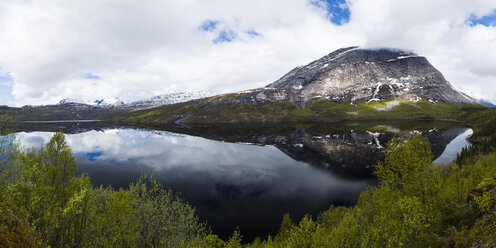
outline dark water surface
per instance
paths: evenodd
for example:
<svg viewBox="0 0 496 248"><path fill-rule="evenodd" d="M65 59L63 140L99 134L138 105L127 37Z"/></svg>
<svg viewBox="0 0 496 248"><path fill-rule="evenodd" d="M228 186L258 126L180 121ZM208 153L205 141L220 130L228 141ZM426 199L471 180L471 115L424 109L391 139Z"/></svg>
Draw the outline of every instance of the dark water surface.
<svg viewBox="0 0 496 248"><path fill-rule="evenodd" d="M221 126L181 129L175 127L165 128L171 131L119 126L106 123L83 122L79 123L57 122L53 123L26 123L19 125L22 131L17 133L23 147L39 147L47 142L55 131L62 130L67 134L67 140L73 150L78 166L78 174L85 172L89 174L94 185L110 185L114 187L124 187L144 173L151 174L165 185L179 192L196 208L201 219L208 221L214 232L224 238L230 236L237 225L247 240L277 233L283 214L289 212L294 220L299 220L306 212L315 216L332 204L349 206L355 204L360 193L370 184L377 183L371 173L376 161L383 159L384 144L395 135L406 136L418 131L428 135L436 162L448 163L456 157L456 153L469 143L465 139L471 134L471 130L453 123L440 122L346 123L314 126L302 125L272 127L258 126Z"/></svg>

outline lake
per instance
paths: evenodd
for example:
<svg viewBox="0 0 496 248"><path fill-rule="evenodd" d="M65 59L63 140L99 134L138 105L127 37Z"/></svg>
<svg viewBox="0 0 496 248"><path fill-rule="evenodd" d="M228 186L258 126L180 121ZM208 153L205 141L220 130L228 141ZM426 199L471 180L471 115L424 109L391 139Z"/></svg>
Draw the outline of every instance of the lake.
<svg viewBox="0 0 496 248"><path fill-rule="evenodd" d="M386 143L394 136L406 136L422 131L429 139L436 162L447 164L454 159L462 147L469 145L466 139L472 133L471 129L449 122L405 122L335 123L314 125L304 124L269 126L260 125L244 126L223 125L198 127L131 127L99 122L70 122L20 123L20 131L16 135L23 147L39 147L48 142L55 131L61 130L65 132L78 166L77 173L88 173L94 185L125 187L144 173L150 174L165 185L181 193L184 198L195 207L200 218L210 224L213 232L224 238L229 237L238 225L246 240L276 234L284 213L289 213L295 222L306 213L316 216L332 204L348 206L355 204L360 193L370 184L377 183L372 173L376 161L383 159Z"/></svg>

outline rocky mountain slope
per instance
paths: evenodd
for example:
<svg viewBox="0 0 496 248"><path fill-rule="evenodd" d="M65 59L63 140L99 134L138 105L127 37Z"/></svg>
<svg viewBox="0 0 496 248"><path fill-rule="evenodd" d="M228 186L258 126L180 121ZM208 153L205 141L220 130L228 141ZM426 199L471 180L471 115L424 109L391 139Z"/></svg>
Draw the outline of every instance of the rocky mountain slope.
<svg viewBox="0 0 496 248"><path fill-rule="evenodd" d="M296 67L278 80L262 88L244 92L243 96L224 100L235 103L250 102L263 104L278 101L290 101L301 107L308 101L312 99L325 99L335 102L378 101L394 98L412 101L423 99L434 102L440 101L450 103L474 103L473 99L461 92L454 89L438 70L431 65L426 58L407 51L391 49L364 49L356 47L350 47L337 50L304 66Z"/></svg>

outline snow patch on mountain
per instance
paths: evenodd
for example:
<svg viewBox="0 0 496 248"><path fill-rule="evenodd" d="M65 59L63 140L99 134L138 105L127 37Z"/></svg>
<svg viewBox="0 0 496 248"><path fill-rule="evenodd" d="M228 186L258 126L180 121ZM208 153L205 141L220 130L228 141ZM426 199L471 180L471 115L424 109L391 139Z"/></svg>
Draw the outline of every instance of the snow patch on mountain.
<svg viewBox="0 0 496 248"><path fill-rule="evenodd" d="M89 101L85 101L80 99L70 98L65 98L58 102L59 105L71 103L84 104L88 104Z"/></svg>
<svg viewBox="0 0 496 248"><path fill-rule="evenodd" d="M125 104L124 103L124 102L117 98L103 98L105 99L94 100L92 105L101 106L111 105L116 106Z"/></svg>
<svg viewBox="0 0 496 248"><path fill-rule="evenodd" d="M202 98L213 96L216 94L209 91L200 91L198 92L182 92L176 93L166 94L155 96L151 98L140 100L126 104L124 104L128 107L148 107L165 105L179 103Z"/></svg>

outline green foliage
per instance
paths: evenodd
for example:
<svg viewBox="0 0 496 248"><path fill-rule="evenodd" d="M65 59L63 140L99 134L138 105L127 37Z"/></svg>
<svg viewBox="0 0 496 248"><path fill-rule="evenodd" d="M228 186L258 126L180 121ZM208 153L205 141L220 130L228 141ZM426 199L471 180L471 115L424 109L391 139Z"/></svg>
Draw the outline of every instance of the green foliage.
<svg viewBox="0 0 496 248"><path fill-rule="evenodd" d="M444 166L433 164L429 144L424 137L416 136L406 140L393 140L388 144L385 161L377 165L375 172L380 181L379 185L372 187L362 193L356 206L349 208L332 206L318 217L316 222L306 215L297 225L292 224L289 216L285 216L279 232L274 238L269 236L265 241L252 244L248 247L469 247L473 244L491 248L495 243L495 223L494 202L490 197L489 190L494 190L493 177L496 167L496 154L480 157L475 164ZM481 196L467 203L468 196L475 192Z"/></svg>
<svg viewBox="0 0 496 248"><path fill-rule="evenodd" d="M206 238L207 242L209 248L222 248L226 246L226 242L221 239L218 235L209 234Z"/></svg>
<svg viewBox="0 0 496 248"><path fill-rule="evenodd" d="M285 214L284 214L282 222L278 233L275 239L280 241L288 239L292 231L295 226L291 219L289 214L287 213Z"/></svg>
<svg viewBox="0 0 496 248"><path fill-rule="evenodd" d="M313 221L311 215L305 215L302 219L297 227L296 226L292 228L287 241L287 245L290 247L312 247L313 242L312 237L317 228L317 223Z"/></svg>
<svg viewBox="0 0 496 248"><path fill-rule="evenodd" d="M20 218L17 216L15 214L5 201L1 201L0 204L0 247L11 248L22 247L31 248L39 247L41 244L39 235L30 225L25 219Z"/></svg>
<svg viewBox="0 0 496 248"><path fill-rule="evenodd" d="M16 127L15 122L8 114L2 114L4 115L0 115L0 136L3 136L11 133L14 132Z"/></svg>
<svg viewBox="0 0 496 248"><path fill-rule="evenodd" d="M204 223L199 223L195 210L177 195L149 177L143 176L137 182L130 185L129 190L106 188L93 188L90 178L86 175L75 176L76 164L62 132L55 134L49 142L43 147L15 153L16 157L8 161L9 165L19 168L19 173L14 180L3 180L0 187L0 247L203 247L207 245L206 235L210 234Z"/></svg>
<svg viewBox="0 0 496 248"><path fill-rule="evenodd" d="M227 248L242 248L242 236L238 227L233 233L234 234L230 237L225 246Z"/></svg>
<svg viewBox="0 0 496 248"><path fill-rule="evenodd" d="M473 227L469 230L468 235L468 240L472 242L473 247L496 247L496 213L492 212L494 213L484 215L477 220Z"/></svg>
<svg viewBox="0 0 496 248"><path fill-rule="evenodd" d="M12 183L18 178L20 173L18 163L20 152L15 137L12 133L15 129L14 120L7 115L0 115L0 201L1 199L1 195L5 193L7 183Z"/></svg>
<svg viewBox="0 0 496 248"><path fill-rule="evenodd" d="M470 139L473 144L471 147L465 148L459 154L456 159L456 164L463 164L474 163L478 159L480 155L487 154L496 151L496 109L488 109L484 111L478 111L473 114L467 118L467 122L472 123L474 132Z"/></svg>
<svg viewBox="0 0 496 248"><path fill-rule="evenodd" d="M376 168L375 173L381 183L402 191L408 194L413 194L420 193L423 201L425 201L426 196L425 196L428 185L432 183L432 156L430 147L427 138L418 135L406 141L395 139L390 141L386 150L386 157L384 162L379 162Z"/></svg>
<svg viewBox="0 0 496 248"><path fill-rule="evenodd" d="M147 176L142 176L136 183L132 183L129 190L134 200L134 207L138 212L139 219L137 220L140 224L138 230L139 235L137 241L139 247L176 247L188 245L189 246L196 246L203 243L208 233L205 224L200 224L195 214L195 210L176 194L170 190L166 190L160 183Z"/></svg>
<svg viewBox="0 0 496 248"><path fill-rule="evenodd" d="M483 192L481 196L478 196L474 198L474 202L476 207L483 212L488 212L491 208L493 204L492 204L490 192L486 191L487 192Z"/></svg>
<svg viewBox="0 0 496 248"><path fill-rule="evenodd" d="M76 166L74 159L62 133L56 133L47 145L37 150L30 150L20 156L23 166L20 180L11 187L17 203L16 209L34 223L41 236L43 243L48 244L55 244L60 242L66 228L63 224L64 214L64 210L69 201L78 187L79 180L75 178L74 173Z"/></svg>
<svg viewBox="0 0 496 248"><path fill-rule="evenodd" d="M131 194L131 193L120 188L118 191L112 191L106 200L104 209L102 213L99 213L97 222L99 223L98 232L101 233L101 243L103 247L136 247L137 229L137 217L138 213L132 206L136 203Z"/></svg>

